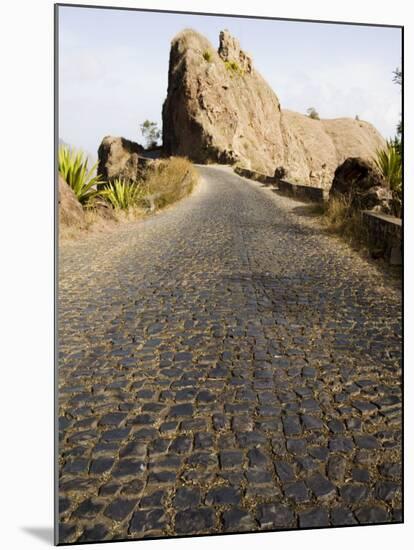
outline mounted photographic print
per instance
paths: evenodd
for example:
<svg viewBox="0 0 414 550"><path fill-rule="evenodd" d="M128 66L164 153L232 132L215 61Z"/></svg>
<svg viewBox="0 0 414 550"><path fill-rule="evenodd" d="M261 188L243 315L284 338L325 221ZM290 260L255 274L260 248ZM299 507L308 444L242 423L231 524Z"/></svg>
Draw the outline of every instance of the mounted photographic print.
<svg viewBox="0 0 414 550"><path fill-rule="evenodd" d="M65 5L56 5L56 299L56 544L61 544L402 523L402 224L403 196L402 27Z"/></svg>

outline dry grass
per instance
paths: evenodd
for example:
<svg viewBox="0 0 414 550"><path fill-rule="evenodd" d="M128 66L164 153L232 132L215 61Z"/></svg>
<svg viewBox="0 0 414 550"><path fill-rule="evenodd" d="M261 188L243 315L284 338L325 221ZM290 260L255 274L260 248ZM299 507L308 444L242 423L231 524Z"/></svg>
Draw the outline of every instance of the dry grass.
<svg viewBox="0 0 414 550"><path fill-rule="evenodd" d="M102 233L111 231L120 224L138 220L179 200L190 194L198 180L198 174L191 162L184 158L178 157L173 157L169 159L160 161L153 169L148 171L146 178L138 184L145 191L140 194L136 204L132 204L126 208L114 208L102 197L97 197L91 202L90 207L85 208L85 222L83 226L75 225L59 224L59 240L62 241L79 239L88 234L95 233Z"/></svg>
<svg viewBox="0 0 414 550"><path fill-rule="evenodd" d="M146 179L143 183L147 188L146 196L144 200L151 211L157 210L173 203L191 193L192 190L197 182L198 174L195 168L187 159L180 157L173 157L165 161L161 162L154 170L150 171Z"/></svg>
<svg viewBox="0 0 414 550"><path fill-rule="evenodd" d="M230 74L231 78L233 78L233 76L244 76L244 70L240 67L236 61L224 61L224 64L226 69Z"/></svg>
<svg viewBox="0 0 414 550"><path fill-rule="evenodd" d="M136 221L143 218L147 215L147 211L139 207L132 207L127 210L111 209L111 215L107 215L102 209L96 209L92 207L85 211L85 224L82 226L74 224L70 225L64 224L59 224L59 241L75 240L90 234L96 234L109 232L113 230L121 224Z"/></svg>
<svg viewBox="0 0 414 550"><path fill-rule="evenodd" d="M59 241L75 240L89 234L104 233L113 230L121 220L121 213L115 212L114 210L113 216L108 216L103 214L102 210L96 209L92 207L85 210L85 222L82 226L75 224L68 225L60 222L59 229Z"/></svg>
<svg viewBox="0 0 414 550"><path fill-rule="evenodd" d="M373 242L370 237L367 225L363 223L363 216L361 211L350 207L349 199L336 197L331 199L323 205L315 205L314 212L319 218L319 222L324 226L327 232L348 243L351 248L366 260L375 260L375 265L388 274L392 273L392 277L396 277L396 280L400 281L401 275L401 266L390 266L389 262L384 255L385 251L383 247L377 243Z"/></svg>
<svg viewBox="0 0 414 550"><path fill-rule="evenodd" d="M328 231L339 235L343 237L351 244L358 247L366 246L368 243L368 236L366 228L363 223L361 212L351 207L351 202L350 197L342 196L331 198L328 202L323 205L318 205L319 211L322 215L322 220Z"/></svg>

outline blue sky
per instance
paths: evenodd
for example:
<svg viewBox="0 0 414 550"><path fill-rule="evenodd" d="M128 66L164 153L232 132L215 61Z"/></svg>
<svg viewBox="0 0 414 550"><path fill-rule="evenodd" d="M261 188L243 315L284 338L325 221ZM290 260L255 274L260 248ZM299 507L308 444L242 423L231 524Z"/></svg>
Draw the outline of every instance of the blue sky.
<svg viewBox="0 0 414 550"><path fill-rule="evenodd" d="M171 39L184 28L192 28L205 35L217 49L220 29L227 29L240 40L242 48L252 56L254 65L277 94L283 108L305 113L308 107L314 106L323 118L358 115L361 119L371 121L386 138L394 135L401 108L401 90L392 80L392 71L401 64L401 30L395 28L373 27L203 16L197 16L69 7L59 7L59 134L64 141L94 156L104 135L119 135L135 141L142 141L138 125L147 118L161 123L161 110L167 89L169 51Z"/></svg>

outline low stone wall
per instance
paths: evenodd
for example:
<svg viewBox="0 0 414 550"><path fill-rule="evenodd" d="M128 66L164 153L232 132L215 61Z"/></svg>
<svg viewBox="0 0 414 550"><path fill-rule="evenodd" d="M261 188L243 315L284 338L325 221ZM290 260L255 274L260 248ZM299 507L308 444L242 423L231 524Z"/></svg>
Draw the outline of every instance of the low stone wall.
<svg viewBox="0 0 414 550"><path fill-rule="evenodd" d="M243 177L264 183L269 184L274 184L277 182L273 176L270 176L257 172L244 168L238 167L234 167L234 172L239 175Z"/></svg>
<svg viewBox="0 0 414 550"><path fill-rule="evenodd" d="M284 194L301 200L319 203L323 203L324 201L328 199L328 191L321 188L314 187L297 184L288 182L284 180L279 180L277 183L279 191Z"/></svg>
<svg viewBox="0 0 414 550"><path fill-rule="evenodd" d="M372 247L377 249L379 253L387 259L391 265L402 265L402 219L385 214L368 211L363 211L363 221L368 233L368 238ZM264 183L271 183L277 188L279 192L294 198L304 201L318 203L323 203L329 199L329 191L324 189L292 183L243 168L235 167L234 170L238 175Z"/></svg>
<svg viewBox="0 0 414 550"><path fill-rule="evenodd" d="M402 265L402 222L401 218L397 218L389 215L368 211L363 211L363 220L368 232L368 237L370 244L381 252L391 265Z"/></svg>

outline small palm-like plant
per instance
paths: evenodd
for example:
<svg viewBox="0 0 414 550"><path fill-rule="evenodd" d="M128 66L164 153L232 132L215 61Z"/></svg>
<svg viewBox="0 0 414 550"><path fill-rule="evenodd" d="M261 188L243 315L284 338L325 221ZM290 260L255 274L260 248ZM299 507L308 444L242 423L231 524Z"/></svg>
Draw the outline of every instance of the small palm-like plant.
<svg viewBox="0 0 414 550"><path fill-rule="evenodd" d="M89 169L87 159L82 151L74 151L61 145L58 152L58 169L61 175L73 191L81 204L86 205L92 197L97 194L96 185L99 183L103 183L100 176L94 175L96 171L97 163Z"/></svg>
<svg viewBox="0 0 414 550"><path fill-rule="evenodd" d="M380 172L388 183L391 190L401 195L402 187L402 159L397 147L388 141L385 149L378 149L376 153L376 157L374 160L375 164Z"/></svg>
<svg viewBox="0 0 414 550"><path fill-rule="evenodd" d="M107 185L100 193L100 195L107 199L115 209L126 210L138 206L140 202L142 202L144 198L145 192L144 188L140 185L132 183L129 183L121 179L116 179Z"/></svg>

